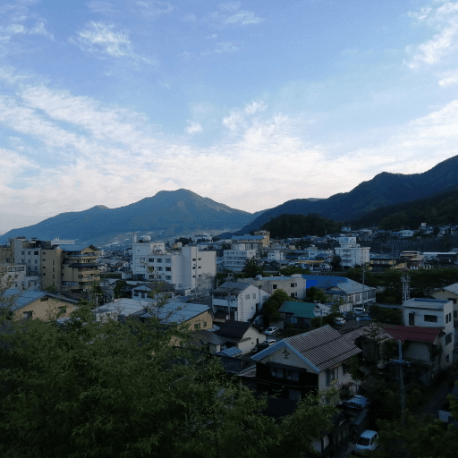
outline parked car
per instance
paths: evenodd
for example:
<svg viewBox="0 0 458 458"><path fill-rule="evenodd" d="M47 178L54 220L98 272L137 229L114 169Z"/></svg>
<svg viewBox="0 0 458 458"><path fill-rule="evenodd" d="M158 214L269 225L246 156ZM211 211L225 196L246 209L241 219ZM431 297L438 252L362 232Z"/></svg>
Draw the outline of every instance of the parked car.
<svg viewBox="0 0 458 458"><path fill-rule="evenodd" d="M261 350L269 347L270 346L274 345L276 343L276 339L266 339L266 340L258 345L258 349L262 349Z"/></svg>
<svg viewBox="0 0 458 458"><path fill-rule="evenodd" d="M267 328L264 333L266 335L272 335L276 333L278 331L278 327L270 326L272 327Z"/></svg>
<svg viewBox="0 0 458 458"><path fill-rule="evenodd" d="M354 454L361 454L366 451L372 451L377 448L378 432L371 430L365 430L360 436L357 441L355 447Z"/></svg>
<svg viewBox="0 0 458 458"><path fill-rule="evenodd" d="M362 307L354 307L353 309L353 313L356 315L363 314L365 311L366 310Z"/></svg>
<svg viewBox="0 0 458 458"><path fill-rule="evenodd" d="M337 317L336 319L335 317L335 324L338 325L342 325L346 323L346 322L345 318L341 317Z"/></svg>

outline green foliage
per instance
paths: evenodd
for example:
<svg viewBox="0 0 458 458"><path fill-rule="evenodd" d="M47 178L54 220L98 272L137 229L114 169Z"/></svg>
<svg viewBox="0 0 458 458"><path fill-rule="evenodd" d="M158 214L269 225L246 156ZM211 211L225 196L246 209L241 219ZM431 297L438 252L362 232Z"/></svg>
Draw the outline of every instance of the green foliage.
<svg viewBox="0 0 458 458"><path fill-rule="evenodd" d="M456 457L456 446L458 442L458 429L452 425L447 425L439 420L427 418L418 418L407 412L405 419L405 429L399 421L378 420L379 444L379 448L369 455L374 458L402 458L406 457L425 458L452 458Z"/></svg>
<svg viewBox="0 0 458 458"><path fill-rule="evenodd" d="M262 275L263 271L263 269L259 266L258 265L255 257L246 260L245 263L242 273L243 278L253 278L257 276L258 275Z"/></svg>
<svg viewBox="0 0 458 458"><path fill-rule="evenodd" d="M294 299L289 296L284 290L278 289L264 302L263 307L263 315L267 317L271 321L277 321L281 319L281 315L278 311L282 304L286 301L294 301Z"/></svg>
<svg viewBox="0 0 458 458"><path fill-rule="evenodd" d="M327 233L332 233L339 232L341 227L342 223L323 217L315 213L309 213L308 215L294 214L283 214L273 218L262 226L261 229L270 231L271 237L283 239L286 238L299 238L308 235L317 235L322 237Z"/></svg>
<svg viewBox="0 0 458 458"><path fill-rule="evenodd" d="M334 256L331 262L330 263L331 266L334 271L340 271L341 269L341 257L339 256Z"/></svg>
<svg viewBox="0 0 458 458"><path fill-rule="evenodd" d="M294 274L299 274L304 275L308 273L309 273L309 271L298 266L288 266L284 268L279 270L280 275L285 276L290 276Z"/></svg>
<svg viewBox="0 0 458 458"><path fill-rule="evenodd" d="M217 359L209 359L190 344L178 348L169 344L174 338L186 343L188 334L175 327L165 328L155 321L145 324L130 320L125 326L116 321L94 322L90 307L84 306L72 314L68 324L44 323L39 320L13 323L15 332L0 335L0 340L8 346L0 345L0 453L3 458L93 457L126 458L132 457L246 458L266 458L282 456L284 450L293 458L312 451L311 440L330 428L330 418L336 413L333 407L319 405L315 396L300 401L296 413L278 423L260 413L265 406L264 400L256 400L249 390L227 380Z"/></svg>
<svg viewBox="0 0 458 458"><path fill-rule="evenodd" d="M123 280L117 280L115 284L115 286L113 290L114 298L117 299L121 298L122 296L123 289L127 286L127 282Z"/></svg>
<svg viewBox="0 0 458 458"><path fill-rule="evenodd" d="M374 224L378 225L380 229L389 230L398 230L407 227L414 228L418 228L422 222L427 222L432 225L446 225L450 223L454 225L458 224L458 188L451 191L442 192L431 197L410 201L408 206L403 203L382 207L368 213L351 224L357 227L361 227Z"/></svg>
<svg viewBox="0 0 458 458"><path fill-rule="evenodd" d="M383 323L401 325L403 324L402 311L399 309L394 310L394 309L383 308L375 304L371 306L370 312L373 320Z"/></svg>
<svg viewBox="0 0 458 458"><path fill-rule="evenodd" d="M329 297L324 293L324 291L313 286L306 290L306 297L309 302L315 302L315 301L323 304L329 301Z"/></svg>

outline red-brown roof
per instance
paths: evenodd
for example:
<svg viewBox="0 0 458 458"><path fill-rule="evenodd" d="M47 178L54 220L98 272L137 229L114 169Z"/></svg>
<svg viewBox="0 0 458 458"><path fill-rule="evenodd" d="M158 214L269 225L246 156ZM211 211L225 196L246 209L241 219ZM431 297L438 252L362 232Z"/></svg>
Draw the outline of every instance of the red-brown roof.
<svg viewBox="0 0 458 458"><path fill-rule="evenodd" d="M385 331L389 334L396 340L406 341L411 341L429 343L433 343L441 331L441 328L431 328L425 327L413 326L391 325L383 324L382 326Z"/></svg>

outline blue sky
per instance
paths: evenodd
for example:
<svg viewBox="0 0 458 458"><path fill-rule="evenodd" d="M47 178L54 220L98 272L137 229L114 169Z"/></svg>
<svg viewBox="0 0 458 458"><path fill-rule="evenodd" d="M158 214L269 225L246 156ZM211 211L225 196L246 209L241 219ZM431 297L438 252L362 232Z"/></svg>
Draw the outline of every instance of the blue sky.
<svg viewBox="0 0 458 458"><path fill-rule="evenodd" d="M327 0L243 0L239 1L189 0L166 1L144 0L85 1L79 0L5 0L0 3L0 168L0 232L29 225L65 211L83 210L99 204L117 208L161 191L185 188L230 206L252 212L272 207L294 198L325 197L349 190L382 171L401 173L420 173L458 152L458 1Z"/></svg>

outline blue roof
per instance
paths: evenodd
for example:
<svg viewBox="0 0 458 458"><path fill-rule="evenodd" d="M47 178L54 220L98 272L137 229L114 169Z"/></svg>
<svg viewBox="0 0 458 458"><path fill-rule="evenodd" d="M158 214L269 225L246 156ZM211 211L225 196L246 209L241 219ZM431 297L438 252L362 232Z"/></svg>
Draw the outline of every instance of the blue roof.
<svg viewBox="0 0 458 458"><path fill-rule="evenodd" d="M3 295L7 299L15 297L13 303L11 310L15 311L22 308L31 303L49 294L48 293L40 291L19 290L15 289L7 289ZM0 307L2 307L1 301L0 303Z"/></svg>
<svg viewBox="0 0 458 458"><path fill-rule="evenodd" d="M232 347L225 350L216 353L216 355L221 356L235 356L243 353L242 352L242 351L236 347Z"/></svg>
<svg viewBox="0 0 458 458"><path fill-rule="evenodd" d="M342 290L344 293L349 294L358 293L362 292L363 288L362 284L345 277L335 276L304 275L301 276L306 280L306 288L314 287L325 290L329 290L331 288L336 287ZM366 291L376 289L365 285L364 290Z"/></svg>

